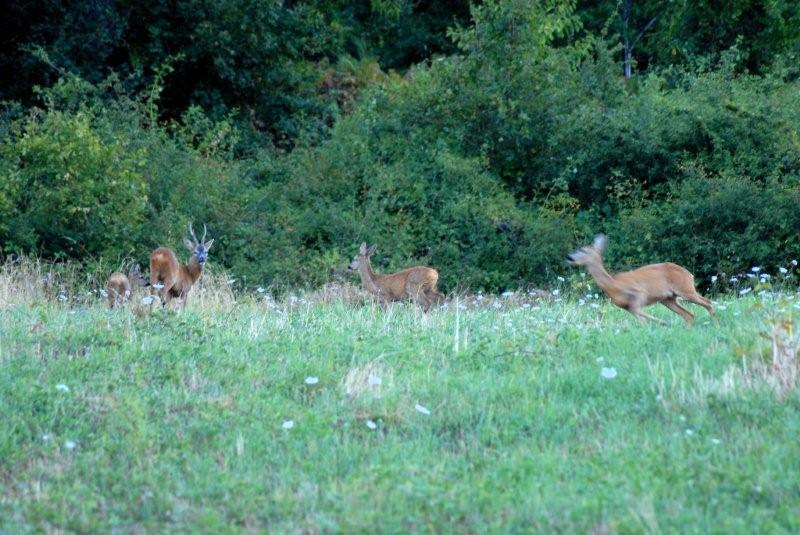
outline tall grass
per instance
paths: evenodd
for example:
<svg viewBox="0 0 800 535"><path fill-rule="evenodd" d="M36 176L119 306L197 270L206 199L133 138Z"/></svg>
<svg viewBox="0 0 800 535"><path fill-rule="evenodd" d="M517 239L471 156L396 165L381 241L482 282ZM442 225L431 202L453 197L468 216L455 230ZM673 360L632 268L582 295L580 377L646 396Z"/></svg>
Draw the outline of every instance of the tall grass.
<svg viewBox="0 0 800 535"><path fill-rule="evenodd" d="M797 389L796 323L800 300L795 292L754 292L717 301L720 325L714 327L702 309L692 330L667 309L652 309L670 325L642 325L576 281L567 299L568 280L549 294L459 295L428 315L409 303L383 308L349 285L275 298L256 289L238 289L223 273L205 272L184 310L149 307L146 314L134 315L138 303L110 311L79 271L40 284L43 267L33 262L20 271L4 266L0 338L0 532L76 531L287 532L710 532L796 532L800 527L800 396Z"/></svg>

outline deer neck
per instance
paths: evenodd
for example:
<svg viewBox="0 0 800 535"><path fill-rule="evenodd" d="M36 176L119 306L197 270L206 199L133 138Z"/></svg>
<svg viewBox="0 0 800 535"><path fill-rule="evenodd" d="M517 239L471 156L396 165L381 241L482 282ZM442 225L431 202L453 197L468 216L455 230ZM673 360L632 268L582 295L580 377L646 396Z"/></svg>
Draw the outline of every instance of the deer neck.
<svg viewBox="0 0 800 535"><path fill-rule="evenodd" d="M615 295L619 290L617 282L612 275L609 274L601 261L595 264L589 264L585 267L589 273L603 292L611 296Z"/></svg>
<svg viewBox="0 0 800 535"><path fill-rule="evenodd" d="M193 254L191 258L185 269L190 281L193 284L198 280L203 270L203 266L199 263Z"/></svg>
<svg viewBox="0 0 800 535"><path fill-rule="evenodd" d="M365 262L359 262L359 273L362 283L367 291L376 294L380 293L380 291L376 281L376 276L372 269L370 260L368 257Z"/></svg>

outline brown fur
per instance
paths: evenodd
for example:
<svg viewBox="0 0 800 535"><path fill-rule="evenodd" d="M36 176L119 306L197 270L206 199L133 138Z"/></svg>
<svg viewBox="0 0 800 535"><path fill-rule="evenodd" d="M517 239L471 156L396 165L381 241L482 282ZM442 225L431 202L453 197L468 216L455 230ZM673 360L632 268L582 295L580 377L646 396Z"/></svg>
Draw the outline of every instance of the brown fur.
<svg viewBox="0 0 800 535"><path fill-rule="evenodd" d="M134 265L127 276L120 272L113 272L108 277L106 289L109 306L111 308L126 302L129 300L132 292L132 284L142 286L147 284L140 272L138 265Z"/></svg>
<svg viewBox="0 0 800 535"><path fill-rule="evenodd" d="M187 265L181 265L172 249L165 247L160 247L153 251L150 258L150 284L153 286L164 285L158 290L162 305L166 306L172 298L181 298L185 308L188 298L188 293L200 277L203 269L203 264L199 262L195 252L200 245L204 246L206 250L210 249L213 240L204 243L205 233L202 240L196 240L190 224L190 232L192 239L185 242L187 249L194 252Z"/></svg>
<svg viewBox="0 0 800 535"><path fill-rule="evenodd" d="M368 249L366 243L362 243L358 253L351 262L350 269L358 271L365 289L372 294L377 296L385 303L410 299L415 301L427 313L432 303L439 304L444 301L444 295L437 291L438 273L435 269L423 266L417 266L393 274L383 275L375 274L372 268L370 258L376 248L375 244Z"/></svg>
<svg viewBox="0 0 800 535"><path fill-rule="evenodd" d="M716 323L716 316L710 301L696 292L694 284L694 277L688 270L674 263L650 264L634 270L610 275L604 267L602 257L607 241L604 235L598 235L592 246L584 247L567 256L567 261L573 264L585 267L598 285L611 299L615 305L630 312L642 321L649 319L663 324L664 322L645 313L640 309L655 303L660 303L681 316L690 327L694 321L694 315L677 303L678 297L706 308Z"/></svg>

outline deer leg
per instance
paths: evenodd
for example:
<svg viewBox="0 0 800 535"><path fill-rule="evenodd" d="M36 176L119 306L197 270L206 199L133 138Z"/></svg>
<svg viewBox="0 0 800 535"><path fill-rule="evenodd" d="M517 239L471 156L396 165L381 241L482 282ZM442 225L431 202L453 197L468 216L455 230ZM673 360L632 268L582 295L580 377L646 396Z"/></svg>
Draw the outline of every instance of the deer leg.
<svg viewBox="0 0 800 535"><path fill-rule="evenodd" d="M409 287L406 292L409 297L422 307L423 312L427 312L430 307L430 301L425 293L425 289L421 285L417 286Z"/></svg>
<svg viewBox="0 0 800 535"><path fill-rule="evenodd" d="M644 304L642 297L637 294L630 297L632 297L629 301L628 311L635 315L643 325L645 319L653 321L662 325L666 325L668 324L664 321L645 313L641 310Z"/></svg>
<svg viewBox="0 0 800 535"><path fill-rule="evenodd" d="M696 293L691 295L681 296L688 301L701 306L705 308L709 313L715 323L719 325L719 323L712 305L710 301L704 297Z"/></svg>
<svg viewBox="0 0 800 535"><path fill-rule="evenodd" d="M678 304L676 298L672 298L666 299L661 302L664 306L676 313L680 315L687 323L687 327L691 327L694 321L694 317L689 311L682 307Z"/></svg>

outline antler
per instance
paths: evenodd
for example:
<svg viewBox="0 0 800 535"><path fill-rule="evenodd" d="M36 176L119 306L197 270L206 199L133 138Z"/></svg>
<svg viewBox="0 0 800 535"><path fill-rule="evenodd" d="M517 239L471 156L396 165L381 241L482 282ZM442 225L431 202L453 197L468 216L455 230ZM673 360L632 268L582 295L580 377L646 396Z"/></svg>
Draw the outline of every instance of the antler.
<svg viewBox="0 0 800 535"><path fill-rule="evenodd" d="M205 243L205 239L207 231L206 226L204 223L204 231L203 236L201 241L204 243Z"/></svg>
<svg viewBox="0 0 800 535"><path fill-rule="evenodd" d="M191 236L195 243L199 242L198 241L193 231L191 222L190 224L189 222L189 231Z"/></svg>

